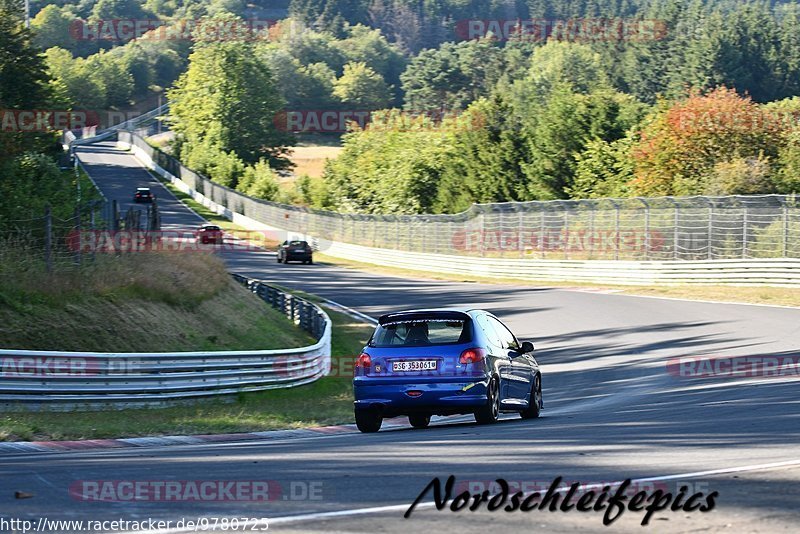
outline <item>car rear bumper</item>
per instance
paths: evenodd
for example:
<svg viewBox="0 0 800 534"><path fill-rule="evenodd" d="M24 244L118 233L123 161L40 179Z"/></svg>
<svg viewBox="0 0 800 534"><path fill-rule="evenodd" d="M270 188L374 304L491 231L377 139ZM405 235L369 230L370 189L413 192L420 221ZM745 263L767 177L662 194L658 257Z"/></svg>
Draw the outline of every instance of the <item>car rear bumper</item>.
<svg viewBox="0 0 800 534"><path fill-rule="evenodd" d="M290 261L299 260L308 260L312 259L312 253L286 253L285 258Z"/></svg>
<svg viewBox="0 0 800 534"><path fill-rule="evenodd" d="M468 413L487 403L487 381L478 377L460 377L454 380L430 382L425 381L417 382L411 380L401 383L381 383L380 379L354 381L355 410L373 409L380 411L384 417L417 413L427 413L439 415L446 415L460 413ZM408 391L421 393L417 396L410 396Z"/></svg>

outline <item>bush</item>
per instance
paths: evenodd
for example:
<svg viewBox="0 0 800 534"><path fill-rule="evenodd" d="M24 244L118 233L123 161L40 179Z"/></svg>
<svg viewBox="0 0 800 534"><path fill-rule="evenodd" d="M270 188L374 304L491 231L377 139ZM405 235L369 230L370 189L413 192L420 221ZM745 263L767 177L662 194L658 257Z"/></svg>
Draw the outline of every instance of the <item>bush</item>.
<svg viewBox="0 0 800 534"><path fill-rule="evenodd" d="M786 257L800 258L800 221L795 207L793 216L790 215L790 220L787 225L782 218L776 220L767 226L755 232L755 243L749 245L748 250L750 256L757 258L779 258L784 257L784 243L786 246ZM784 239L784 228L787 227L788 233Z"/></svg>
<svg viewBox="0 0 800 534"><path fill-rule="evenodd" d="M273 172L266 160L261 160L254 165L246 168L242 178L237 187L237 190L252 197L267 200L275 200L279 190L278 183Z"/></svg>

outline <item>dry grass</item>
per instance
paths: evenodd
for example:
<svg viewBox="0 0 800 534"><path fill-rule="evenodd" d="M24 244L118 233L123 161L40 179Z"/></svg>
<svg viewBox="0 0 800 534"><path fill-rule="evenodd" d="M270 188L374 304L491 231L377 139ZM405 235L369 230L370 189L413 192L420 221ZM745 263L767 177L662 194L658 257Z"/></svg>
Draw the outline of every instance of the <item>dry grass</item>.
<svg viewBox="0 0 800 534"><path fill-rule="evenodd" d="M76 266L69 261L57 263L52 273L47 273L43 261L37 258L32 261L26 251L6 249L0 257L0 297L11 303L15 300L32 303L41 302L53 303L66 302L70 298L95 296L113 299L131 297L138 297L167 303L184 305L201 302L213 296L229 284L229 277L221 260L211 253L138 253L118 255L98 253L93 262L85 258L82 266Z"/></svg>
<svg viewBox="0 0 800 534"><path fill-rule="evenodd" d="M297 176L307 175L313 178L318 178L322 176L324 170L325 164L328 159L334 159L338 157L344 148L336 146L296 146L291 148L292 151L290 159L295 165L293 172ZM282 179L282 182L288 182L292 179Z"/></svg>
<svg viewBox="0 0 800 534"><path fill-rule="evenodd" d="M97 256L97 262L79 267L63 264L48 275L42 266L0 263L0 347L25 349L123 352L130 351L238 350L291 347L312 344L313 339L251 293L234 282L227 273L223 262L213 254L189 253L140 253L118 256Z"/></svg>

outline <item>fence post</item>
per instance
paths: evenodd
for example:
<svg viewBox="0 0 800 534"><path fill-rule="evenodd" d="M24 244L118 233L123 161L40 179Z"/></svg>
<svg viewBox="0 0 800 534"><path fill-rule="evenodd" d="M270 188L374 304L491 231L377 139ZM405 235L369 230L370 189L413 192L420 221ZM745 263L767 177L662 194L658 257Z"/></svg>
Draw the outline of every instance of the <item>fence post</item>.
<svg viewBox="0 0 800 534"><path fill-rule="evenodd" d="M590 221L588 238L589 246L589 259L593 259L594 255L595 237L595 201L589 200L586 202L589 204L590 210L589 217Z"/></svg>
<svg viewBox="0 0 800 534"><path fill-rule="evenodd" d="M674 200L674 198L670 197L674 204L675 208L674 220L673 237L673 259L676 260L678 259L678 255L679 223L679 217L680 213L679 206L678 202Z"/></svg>
<svg viewBox="0 0 800 534"><path fill-rule="evenodd" d="M95 228L95 209L93 206L90 212L90 230L93 236L93 239L96 239L96 236L94 236ZM91 252L91 260L93 263L96 259L95 246L93 246ZM78 246L80 249L80 238L79 236Z"/></svg>
<svg viewBox="0 0 800 534"><path fill-rule="evenodd" d="M119 231L119 208L117 200L113 200L111 208L111 231Z"/></svg>
<svg viewBox="0 0 800 534"><path fill-rule="evenodd" d="M742 259L747 259L748 237L748 212L747 205L745 202L743 210L743 238L742 255Z"/></svg>
<svg viewBox="0 0 800 534"><path fill-rule="evenodd" d="M45 204L45 260L46 270L48 273L52 272L52 219L51 208L49 204Z"/></svg>
<svg viewBox="0 0 800 534"><path fill-rule="evenodd" d="M712 243L713 235L713 200L706 198L709 204L708 217L708 232L707 243L708 247L707 258L712 261L713 257Z"/></svg>
<svg viewBox="0 0 800 534"><path fill-rule="evenodd" d="M480 247L480 253L481 257L485 257L485 246L486 242L485 229L485 214L481 209L480 218L480 235L479 239Z"/></svg>
<svg viewBox="0 0 800 534"><path fill-rule="evenodd" d="M650 239L650 205L645 198L637 197L637 199L644 205L645 211L644 238L644 245L645 261L648 261L650 257L650 250L651 246Z"/></svg>
<svg viewBox="0 0 800 534"><path fill-rule="evenodd" d="M783 217L783 248L782 246L783 253L782 257L787 258L788 256L788 245L789 223L789 215L788 206L785 198L782 199Z"/></svg>
<svg viewBox="0 0 800 534"><path fill-rule="evenodd" d="M542 260L545 258L544 239L545 241L545 211L544 207L540 205L539 208L541 209L540 222L540 226L539 247Z"/></svg>
<svg viewBox="0 0 800 534"><path fill-rule="evenodd" d="M565 259L569 259L569 254L570 238L569 234L570 230L569 225L569 207L568 203L563 205L564 213L564 241L563 239L564 247L564 253Z"/></svg>
<svg viewBox="0 0 800 534"><path fill-rule="evenodd" d="M612 200L612 202L615 208L615 234L614 259L617 260L619 259L620 237L620 206L616 201Z"/></svg>
<svg viewBox="0 0 800 534"><path fill-rule="evenodd" d="M80 239L81 231L81 214L80 205L77 205L75 209L76 227L78 239ZM77 245L75 252L75 262L78 266L81 264L81 247Z"/></svg>

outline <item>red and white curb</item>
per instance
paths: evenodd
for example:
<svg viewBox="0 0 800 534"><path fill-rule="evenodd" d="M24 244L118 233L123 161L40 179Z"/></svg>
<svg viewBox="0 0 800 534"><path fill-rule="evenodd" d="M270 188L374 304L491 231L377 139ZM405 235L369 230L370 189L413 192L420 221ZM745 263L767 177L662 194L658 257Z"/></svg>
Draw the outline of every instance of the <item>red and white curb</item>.
<svg viewBox="0 0 800 534"><path fill-rule="evenodd" d="M108 449L160 447L178 445L191 445L213 443L224 443L278 440L359 433L355 424L353 424L282 430L264 431L243 433L142 437L61 441L34 441L0 442L0 454L47 452L68 452ZM406 418L399 417L385 420L382 429L397 429L409 426Z"/></svg>

